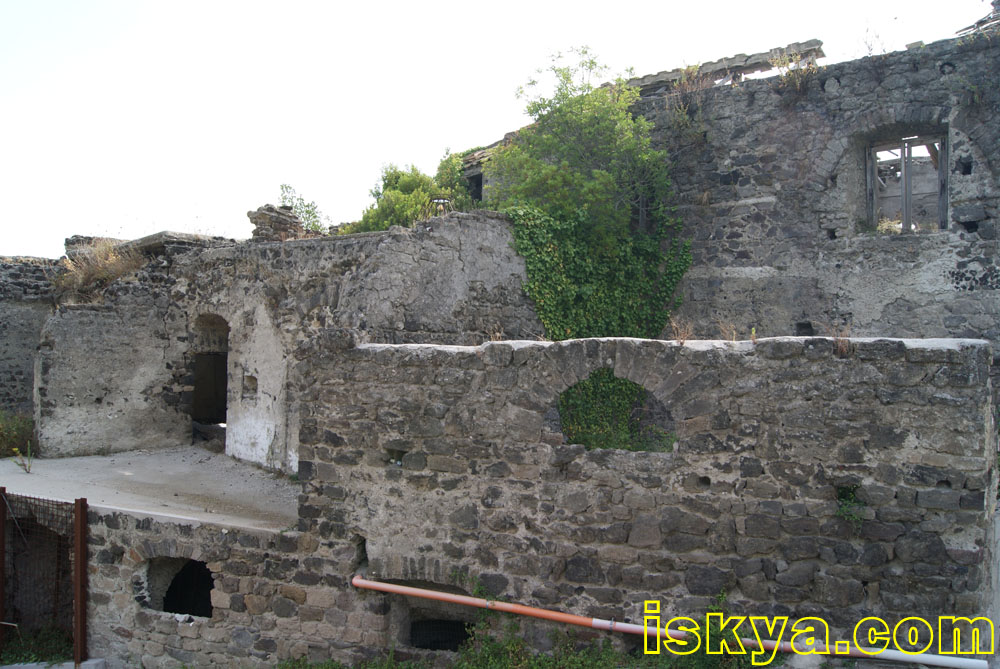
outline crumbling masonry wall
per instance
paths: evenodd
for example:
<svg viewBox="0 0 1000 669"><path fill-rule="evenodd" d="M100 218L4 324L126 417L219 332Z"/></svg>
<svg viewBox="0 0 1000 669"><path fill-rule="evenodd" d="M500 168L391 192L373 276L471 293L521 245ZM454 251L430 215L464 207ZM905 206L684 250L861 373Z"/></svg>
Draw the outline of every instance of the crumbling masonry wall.
<svg viewBox="0 0 1000 669"><path fill-rule="evenodd" d="M671 614L701 614L723 590L733 611L768 615L821 615L842 630L869 614L893 619L986 611L993 557L986 537L995 502L995 436L992 432L988 343L972 340L836 340L825 338L781 338L735 343L614 339L491 343L475 347L352 345L348 335L331 333L298 351L294 374L300 448L299 478L306 482L298 528L315 536L320 546L362 545L370 577L460 587L472 577L498 597L605 618L640 618L643 599L660 599ZM643 386L665 405L678 440L672 453L592 451L563 443L555 410L558 394L602 366ZM838 488L854 489L861 506L845 515L838 500ZM390 630L384 644L399 642L399 630Z"/></svg>
<svg viewBox="0 0 1000 669"><path fill-rule="evenodd" d="M638 110L656 123L656 139L669 150L684 233L693 243L694 264L681 284L684 302L677 316L693 322L697 335L715 337L731 323L742 339L755 328L757 335L815 334L876 336L981 337L1000 343L1000 267L996 237L1000 203L1000 128L994 116L1000 102L1000 39L982 34L824 67L806 76L800 89L791 77L773 77L676 95L668 86L646 80ZM867 212L865 153L873 143L915 135L937 135L947 138L940 158L947 173L947 229L925 234L877 235Z"/></svg>
<svg viewBox="0 0 1000 669"><path fill-rule="evenodd" d="M508 224L498 215L456 214L424 222L412 230L267 243L193 243L185 236L166 234L136 242L151 259L135 279L118 281L103 292L101 304L63 307L46 323L37 360L36 417L43 448L54 454L83 454L175 445L189 439L194 360L199 318L221 319L229 327L226 453L275 468L296 469L297 445L289 435L285 369L292 350L312 333L327 327L351 327L376 342L421 342L480 343L494 333L534 338L542 329L521 287L525 265L513 250Z"/></svg>
<svg viewBox="0 0 1000 669"><path fill-rule="evenodd" d="M476 347L361 344L343 330L328 330L298 348L291 374L302 448L299 472L304 486L297 530L270 532L98 509L90 510L90 646L114 666L262 666L293 656L354 662L394 646L397 658L427 656L410 646L409 623L419 612L404 598L352 589L352 574L468 592L476 581L497 597L589 615L639 620L643 599L660 599L667 613L700 615L724 589L732 612L824 616L838 632L866 615L970 615L986 611L994 554L985 537L995 502L994 434L988 420L990 347L983 341L848 340L779 338L749 342L672 342L622 339L488 343ZM602 366L645 386L668 410L679 440L673 453L590 451L565 443L551 415L558 393ZM213 573L211 618L156 611L148 569L156 558L198 559ZM857 486L856 520L838 515L837 487ZM548 626L531 622L519 632L542 646ZM446 606L433 615L462 620L469 612Z"/></svg>
<svg viewBox="0 0 1000 669"><path fill-rule="evenodd" d="M369 608L350 591L345 574L349 572L355 550L340 558L329 549L319 558L314 538L294 532L276 532L202 524L192 521L96 508L89 512L90 565L88 612L88 646L91 656L105 658L109 667L273 666L277 658L310 657L316 661L334 654L347 660L366 657L364 646L378 641L384 617L368 613ZM213 574L211 617L170 613L158 609L150 594L150 564L158 558L191 559L203 562Z"/></svg>
<svg viewBox="0 0 1000 669"><path fill-rule="evenodd" d="M0 409L31 415L33 407L32 393L33 381L33 360L42 327L53 310L52 284L48 278L58 262L36 258L0 257Z"/></svg>

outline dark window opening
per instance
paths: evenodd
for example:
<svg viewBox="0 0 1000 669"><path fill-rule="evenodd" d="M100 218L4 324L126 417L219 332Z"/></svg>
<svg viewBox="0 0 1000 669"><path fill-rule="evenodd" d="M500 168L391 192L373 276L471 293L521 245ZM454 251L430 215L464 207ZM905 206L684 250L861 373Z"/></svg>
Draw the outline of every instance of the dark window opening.
<svg viewBox="0 0 1000 669"><path fill-rule="evenodd" d="M227 393L228 353L197 353L194 359L194 387L192 399L192 417L194 421L207 424L219 424L226 423Z"/></svg>
<svg viewBox="0 0 1000 669"><path fill-rule="evenodd" d="M147 574L146 592L136 598L143 604L164 612L206 617L212 617L211 592L214 584L211 572L204 562L182 558L161 557L150 559Z"/></svg>
<svg viewBox="0 0 1000 669"><path fill-rule="evenodd" d="M811 321L801 321L795 323L795 332L796 336L805 336L810 337L815 336L815 329Z"/></svg>
<svg viewBox="0 0 1000 669"><path fill-rule="evenodd" d="M413 620L410 625L410 643L412 647L430 650L437 650L458 651L462 644L470 638L466 623L461 621L436 619L430 620Z"/></svg>
<svg viewBox="0 0 1000 669"><path fill-rule="evenodd" d="M883 234L893 234L936 231L947 227L947 169L941 169L947 162L947 146L942 136L915 136L872 145L868 153L867 166L868 178L869 218L876 231Z"/></svg>
<svg viewBox="0 0 1000 669"><path fill-rule="evenodd" d="M474 201L481 201L483 198L483 174L476 174L467 177L468 184L468 188L470 195Z"/></svg>
<svg viewBox="0 0 1000 669"><path fill-rule="evenodd" d="M966 176L972 175L973 171L973 162L971 157L964 157L957 160L956 164L955 173Z"/></svg>

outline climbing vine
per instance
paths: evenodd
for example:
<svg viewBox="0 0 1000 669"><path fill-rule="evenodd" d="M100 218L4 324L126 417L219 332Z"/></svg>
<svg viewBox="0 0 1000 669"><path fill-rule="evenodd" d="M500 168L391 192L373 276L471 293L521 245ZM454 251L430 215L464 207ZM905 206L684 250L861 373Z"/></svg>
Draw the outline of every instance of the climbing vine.
<svg viewBox="0 0 1000 669"><path fill-rule="evenodd" d="M515 249L525 259L527 274L526 291L534 302L547 336L552 340L608 336L656 338L667 324L677 285L690 263L689 246L673 237L672 223L661 223L650 233L625 231L612 237L591 234L583 217L557 219L531 207L511 207L506 212L514 222Z"/></svg>
<svg viewBox="0 0 1000 669"><path fill-rule="evenodd" d="M571 443L583 444L591 448L654 451L671 451L675 440L674 435L657 426L642 422L640 414L647 399L647 391L637 384L628 380L615 377L611 369L602 368L595 371L586 379L576 384L561 394L558 405L563 432Z"/></svg>

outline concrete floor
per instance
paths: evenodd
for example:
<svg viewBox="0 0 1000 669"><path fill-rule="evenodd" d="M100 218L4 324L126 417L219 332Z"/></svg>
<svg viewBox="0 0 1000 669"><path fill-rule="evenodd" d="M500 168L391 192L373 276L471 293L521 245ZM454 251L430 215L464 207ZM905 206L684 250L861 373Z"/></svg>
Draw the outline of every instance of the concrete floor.
<svg viewBox="0 0 1000 669"><path fill-rule="evenodd" d="M0 461L0 486L6 486L7 492L67 501L85 496L90 506L218 524L273 530L287 529L297 522L297 498L301 484L249 464L193 446L158 451L134 451L109 455L34 460L30 474L24 472L9 457Z"/></svg>

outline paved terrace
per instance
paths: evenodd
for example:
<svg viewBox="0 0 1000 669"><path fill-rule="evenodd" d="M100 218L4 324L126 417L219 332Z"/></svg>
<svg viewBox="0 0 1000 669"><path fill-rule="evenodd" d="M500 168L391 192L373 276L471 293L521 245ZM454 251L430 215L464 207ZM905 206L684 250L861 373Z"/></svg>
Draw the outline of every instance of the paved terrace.
<svg viewBox="0 0 1000 669"><path fill-rule="evenodd" d="M69 501L85 496L91 507L162 516L176 519L270 530L288 529L297 522L297 497L300 486L288 478L195 446L157 451L133 451L104 456L88 456L34 460L30 474L25 474L9 457L0 461L0 484L12 493Z"/></svg>

